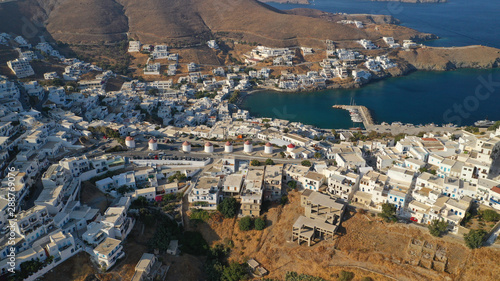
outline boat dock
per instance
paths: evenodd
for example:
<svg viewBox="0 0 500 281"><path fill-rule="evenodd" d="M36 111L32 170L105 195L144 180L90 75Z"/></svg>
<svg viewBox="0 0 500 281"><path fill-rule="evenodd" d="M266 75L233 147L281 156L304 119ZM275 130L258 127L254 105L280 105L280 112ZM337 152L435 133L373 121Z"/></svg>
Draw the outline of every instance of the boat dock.
<svg viewBox="0 0 500 281"><path fill-rule="evenodd" d="M334 105L333 108L340 109L348 110L350 112L351 118L352 121L358 123L363 123L364 127L367 129L371 126L375 125L375 124L371 115L367 107L363 106L355 105Z"/></svg>

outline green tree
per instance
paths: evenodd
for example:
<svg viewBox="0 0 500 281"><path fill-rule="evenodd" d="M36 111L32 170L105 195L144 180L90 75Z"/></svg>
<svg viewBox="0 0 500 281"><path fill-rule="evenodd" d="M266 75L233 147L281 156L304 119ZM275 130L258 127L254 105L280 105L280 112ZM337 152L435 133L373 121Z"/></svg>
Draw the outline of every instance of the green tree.
<svg viewBox="0 0 500 281"><path fill-rule="evenodd" d="M226 198L217 206L217 210L226 218L231 218L236 216L237 214L238 206L239 208L238 203L235 198L230 197L232 198Z"/></svg>
<svg viewBox="0 0 500 281"><path fill-rule="evenodd" d="M138 198L131 203L131 208L143 208L147 206L148 206L149 203L147 199L143 196L139 196Z"/></svg>
<svg viewBox="0 0 500 281"><path fill-rule="evenodd" d="M129 191L130 190L128 186L124 185L122 186L121 186L117 188L117 192L121 194L122 195L123 195Z"/></svg>
<svg viewBox="0 0 500 281"><path fill-rule="evenodd" d="M428 224L428 228L430 232L430 234L436 237L439 237L446 232L448 225L447 221L435 219L437 220L433 220L429 226Z"/></svg>
<svg viewBox="0 0 500 281"><path fill-rule="evenodd" d="M251 217L250 216L246 216L239 220L239 226L240 230L245 231L251 230L252 229L252 225L253 221Z"/></svg>
<svg viewBox="0 0 500 281"><path fill-rule="evenodd" d="M352 272L350 272L342 270L339 275L339 276L338 280L341 281L349 281L353 279L354 277L354 273Z"/></svg>
<svg viewBox="0 0 500 281"><path fill-rule="evenodd" d="M322 154L318 152L317 151L314 155L314 156L316 159L320 159L322 156Z"/></svg>
<svg viewBox="0 0 500 281"><path fill-rule="evenodd" d="M254 224L256 230L262 230L266 227L266 223L265 220L259 217L255 219Z"/></svg>
<svg viewBox="0 0 500 281"><path fill-rule="evenodd" d="M167 203L170 201L172 201L176 199L176 194L172 193L168 193L170 194L164 194L162 197L162 202Z"/></svg>
<svg viewBox="0 0 500 281"><path fill-rule="evenodd" d="M481 229L473 229L468 232L468 233L463 235L466 244L470 249L474 249L479 248L482 246L483 240L485 236L487 233L485 230Z"/></svg>
<svg viewBox="0 0 500 281"><path fill-rule="evenodd" d="M500 214L499 214L493 210L488 209L481 212L481 216L485 221L490 222L495 222L499 220L500 218Z"/></svg>
<svg viewBox="0 0 500 281"><path fill-rule="evenodd" d="M500 121L497 121L494 123L495 124L487 128L489 129L486 130L490 131L494 131L497 130L500 126Z"/></svg>
<svg viewBox="0 0 500 281"><path fill-rule="evenodd" d="M296 189L297 187L297 182L292 180L293 181L290 181L288 182L288 186L293 189Z"/></svg>
<svg viewBox="0 0 500 281"><path fill-rule="evenodd" d="M185 181L187 179L186 175L180 172L181 171L176 171L174 175L169 176L168 180L169 182L173 182L174 180L178 180L179 182L181 181Z"/></svg>
<svg viewBox="0 0 500 281"><path fill-rule="evenodd" d="M283 205L287 204L289 200L288 199L287 195L282 195L281 199L280 200L280 204Z"/></svg>
<svg viewBox="0 0 500 281"><path fill-rule="evenodd" d="M471 126L467 126L463 129L466 131L472 133L477 133L479 132L479 128L477 127Z"/></svg>
<svg viewBox="0 0 500 281"><path fill-rule="evenodd" d="M397 135L394 137L394 142L395 144L402 139L404 139L406 135L407 134L401 133Z"/></svg>
<svg viewBox="0 0 500 281"><path fill-rule="evenodd" d="M237 90L233 92L228 100L229 103L234 103L232 104L236 103L240 95L240 92Z"/></svg>
<svg viewBox="0 0 500 281"><path fill-rule="evenodd" d="M248 269L246 263L242 264L240 264L236 262L233 262L228 265L230 266L225 267L222 273L221 280L224 281L234 281L247 280L248 278Z"/></svg>
<svg viewBox="0 0 500 281"><path fill-rule="evenodd" d="M209 248L208 244L205 240L200 232L190 231L186 231L181 235L180 240L181 248L182 252L184 252L193 255L205 255L207 252Z"/></svg>
<svg viewBox="0 0 500 281"><path fill-rule="evenodd" d="M259 160L251 160L250 165L253 166L260 166L260 164L261 164Z"/></svg>
<svg viewBox="0 0 500 281"><path fill-rule="evenodd" d="M267 160L266 158L265 165L274 165L274 161L272 159L268 158Z"/></svg>
<svg viewBox="0 0 500 281"><path fill-rule="evenodd" d="M285 158L286 154L282 151L281 150L280 155L282 158Z"/></svg>
<svg viewBox="0 0 500 281"><path fill-rule="evenodd" d="M313 165L312 164L309 160L303 160L301 163L302 167L303 166L309 167Z"/></svg>
<svg viewBox="0 0 500 281"><path fill-rule="evenodd" d="M382 213L379 214L380 217L384 218L384 219L386 222L395 221L397 220L396 215L395 217L396 211L396 205L394 205L389 203L386 203L382 204Z"/></svg>

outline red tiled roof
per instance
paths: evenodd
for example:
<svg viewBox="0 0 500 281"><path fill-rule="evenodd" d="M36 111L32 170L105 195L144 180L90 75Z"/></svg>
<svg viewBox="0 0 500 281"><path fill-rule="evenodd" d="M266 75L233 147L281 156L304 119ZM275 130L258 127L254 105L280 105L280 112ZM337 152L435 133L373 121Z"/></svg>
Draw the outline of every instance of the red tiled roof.
<svg viewBox="0 0 500 281"><path fill-rule="evenodd" d="M500 186L495 186L493 187L492 187L491 191L492 189L492 191L497 193L500 194Z"/></svg>

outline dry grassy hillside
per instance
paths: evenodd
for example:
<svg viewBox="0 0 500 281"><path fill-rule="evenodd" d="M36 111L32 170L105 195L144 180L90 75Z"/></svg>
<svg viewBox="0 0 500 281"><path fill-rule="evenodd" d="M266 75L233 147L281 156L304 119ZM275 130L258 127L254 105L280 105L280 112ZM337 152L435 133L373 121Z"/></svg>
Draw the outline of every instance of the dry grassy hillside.
<svg viewBox="0 0 500 281"><path fill-rule="evenodd" d="M472 251L463 246L460 241L450 237L436 238L429 235L427 230L409 225L384 223L378 218L370 215L354 214L342 224L341 235L333 241L321 241L311 247L290 242L291 227L296 219L304 210L300 207L298 193L292 193L289 197L291 202L284 207L274 207L267 213L268 227L263 231L240 232L236 220L212 221L208 224L202 224L197 227L211 244L232 240L234 244L230 259L242 262L248 258L254 258L270 271L269 277L282 279L287 270L319 276L329 280L336 280L338 273L342 270L355 272L355 280L359 280L368 275L375 280L475 280L473 276L481 276L481 280L495 280L500 274L500 269L496 265L500 252L490 248L484 248ZM430 259L425 255L431 253ZM423 254L418 253L419 248Z"/></svg>
<svg viewBox="0 0 500 281"><path fill-rule="evenodd" d="M326 21L321 19L287 14L271 9L267 5L251 0L242 0L236 1L224 0L201 1L207 4L206 8L198 11L205 21L206 25L210 27L213 32L226 32L236 35L240 35L242 40L249 41L263 42L264 44L283 45L289 46L301 44L325 46L320 41L326 39L343 40L365 38L371 37L363 31L352 26L347 26Z"/></svg>
<svg viewBox="0 0 500 281"><path fill-rule="evenodd" d="M204 21L197 12L196 1L190 0L118 0L124 6L125 14L129 20L129 30L132 36L146 42L155 42L159 43L164 42L179 41L188 43L193 42L200 42L200 39L209 39L210 35L210 30L204 23Z"/></svg>
<svg viewBox="0 0 500 281"><path fill-rule="evenodd" d="M50 14L47 21L47 29L54 38L66 42L72 42L76 43L92 41L116 41L126 39L126 33L128 29L127 17L123 13L123 7L113 0L80 0L76 1L66 0L55 8Z"/></svg>
<svg viewBox="0 0 500 281"><path fill-rule="evenodd" d="M498 67L500 60L500 51L495 48L480 46L469 46L467 47L445 48L434 48L430 47L417 49L412 51L399 51L397 56L405 60L417 69L426 70L449 70L459 68L487 68Z"/></svg>
<svg viewBox="0 0 500 281"><path fill-rule="evenodd" d="M23 18L33 22L43 23L54 39L72 43L94 43L100 41L117 41L125 38L126 32L130 32L132 36L146 42L162 42L199 43L212 37L214 33L246 41L278 46L305 44L322 47L321 40L330 39L342 41L363 38L370 38L376 34L369 35L363 30L352 26L339 24L320 18L288 14L254 0L89 0L54 0L50 1L32 0L22 0L0 5L0 31L14 32L22 35Z"/></svg>

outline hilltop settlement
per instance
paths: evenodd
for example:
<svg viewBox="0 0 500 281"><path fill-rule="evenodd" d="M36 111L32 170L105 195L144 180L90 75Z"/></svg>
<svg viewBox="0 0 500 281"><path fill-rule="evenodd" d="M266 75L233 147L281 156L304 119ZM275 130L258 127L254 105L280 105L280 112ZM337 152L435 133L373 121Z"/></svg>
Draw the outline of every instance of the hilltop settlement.
<svg viewBox="0 0 500 281"><path fill-rule="evenodd" d="M222 203L235 200L240 206L234 216L257 219L266 214L265 202L286 202L287 192L299 191L304 212L289 227L290 241L305 247L336 237L348 208L386 214L388 209L394 211L388 218L425 226L438 222L445 222L444 232L461 236L470 232L464 221L473 208L500 211L500 131L498 124L486 129L433 126L431 131L423 127L418 134L392 134L363 130L332 130L280 119L256 118L236 105L243 93L257 87L292 91L323 88L350 80L362 84L396 67L399 63L385 54L367 55L360 50L375 50L381 48L369 40L359 40L354 48L336 48L333 42L325 40L324 56L316 69L301 73L274 67L294 67L298 57L314 56L319 51L311 48L273 48L259 45L244 53L241 64L209 68L192 62L179 63L179 56L166 45L152 45L133 40L128 41L128 53L147 56L147 62L141 66L141 78L125 80L114 90L109 90L108 85L121 79L121 75L82 60L63 56L55 46L43 40L33 46L24 37L2 33L0 37L2 48L16 50L18 57L7 62L11 77L0 76L0 166L2 178L0 192L1 274L9 274L21 280L35 280L80 253L85 253L94 265L103 272L110 270L128 254L127 237L148 208L160 211L177 227L186 224L189 212L215 212ZM165 252L155 246L139 260L132 280L154 280L169 275L169 265L157 257ZM420 47L411 40L396 42L392 37L384 37L384 48L409 50ZM41 60L49 60L64 66L58 71L36 73L33 65ZM268 271L253 258L247 262L254 276L266 275ZM165 249L168 254L177 255L182 248L178 240L171 239ZM499 234L493 229L480 238L486 245ZM206 45L211 49L219 49L217 40L209 40ZM163 202L177 202L164 208L156 208ZM405 128L414 126L394 123L393 127ZM343 21L361 28L363 23ZM102 196L89 199L94 193Z"/></svg>

